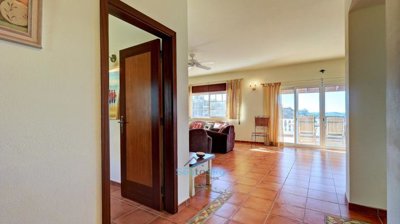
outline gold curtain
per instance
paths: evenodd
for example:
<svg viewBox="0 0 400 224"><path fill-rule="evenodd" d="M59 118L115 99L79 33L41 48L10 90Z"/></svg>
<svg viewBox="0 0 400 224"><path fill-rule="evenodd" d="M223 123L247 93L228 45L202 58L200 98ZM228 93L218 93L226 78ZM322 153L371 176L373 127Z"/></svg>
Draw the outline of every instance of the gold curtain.
<svg viewBox="0 0 400 224"><path fill-rule="evenodd" d="M275 146L279 146L280 132L280 104L279 95L281 84L282 83L269 83L271 84L267 84L263 85L264 93L264 112L265 116L269 117L269 126L267 130L268 134L268 140L267 144Z"/></svg>
<svg viewBox="0 0 400 224"><path fill-rule="evenodd" d="M242 98L241 93L241 79L237 79L239 80L233 80L227 81L227 103L228 101L227 111L228 119L233 119L238 120L238 121L240 125L240 118L241 102Z"/></svg>

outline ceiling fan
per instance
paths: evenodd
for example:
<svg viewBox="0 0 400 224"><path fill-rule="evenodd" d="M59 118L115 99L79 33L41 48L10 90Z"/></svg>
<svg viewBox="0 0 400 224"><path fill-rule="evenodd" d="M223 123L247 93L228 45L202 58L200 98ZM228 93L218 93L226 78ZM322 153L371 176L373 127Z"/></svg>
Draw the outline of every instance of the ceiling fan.
<svg viewBox="0 0 400 224"><path fill-rule="evenodd" d="M192 53L190 54L190 58L188 62L188 68L191 69L195 68L195 67L206 70L210 70L212 68L207 66L206 66L198 61L198 60L195 59L195 55L196 54Z"/></svg>

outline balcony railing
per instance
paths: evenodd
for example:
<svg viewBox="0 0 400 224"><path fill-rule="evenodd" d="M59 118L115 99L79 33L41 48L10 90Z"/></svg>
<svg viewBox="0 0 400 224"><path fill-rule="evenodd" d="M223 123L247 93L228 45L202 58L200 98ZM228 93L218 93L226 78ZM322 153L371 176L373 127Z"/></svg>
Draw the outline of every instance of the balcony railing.
<svg viewBox="0 0 400 224"><path fill-rule="evenodd" d="M318 117L309 116L298 117L297 132L296 132L295 128L296 128L294 119L283 119L282 123L283 123L282 131L283 131L284 142L289 143L295 143L295 133L298 133L297 136L297 144L301 144L320 145L320 126ZM325 128L326 132L326 137L325 142L327 147L345 147L345 142L346 138L345 135L346 125L344 117L326 117L326 124Z"/></svg>

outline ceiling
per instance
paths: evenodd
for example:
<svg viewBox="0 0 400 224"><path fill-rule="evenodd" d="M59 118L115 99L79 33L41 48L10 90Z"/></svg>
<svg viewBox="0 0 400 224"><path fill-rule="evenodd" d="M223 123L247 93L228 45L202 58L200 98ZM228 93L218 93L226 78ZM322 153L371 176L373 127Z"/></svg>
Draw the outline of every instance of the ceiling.
<svg viewBox="0 0 400 224"><path fill-rule="evenodd" d="M218 73L239 70L255 69L283 65L336 58L345 56L345 0L188 0L189 53L196 53L196 58L201 62L213 62L209 71L196 68L189 71L190 76Z"/></svg>

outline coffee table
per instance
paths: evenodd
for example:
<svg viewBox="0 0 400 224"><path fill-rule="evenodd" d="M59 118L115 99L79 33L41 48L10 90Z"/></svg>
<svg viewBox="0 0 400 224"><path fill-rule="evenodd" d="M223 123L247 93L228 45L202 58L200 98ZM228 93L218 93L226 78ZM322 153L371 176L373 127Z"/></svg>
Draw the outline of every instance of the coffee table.
<svg viewBox="0 0 400 224"><path fill-rule="evenodd" d="M215 155L206 153L204 157L203 158L199 158L196 154L197 153L190 152L189 158L191 159L189 163L189 174L190 188L189 192L191 197L195 195L195 177L196 177L201 174L207 173L206 178L206 184L209 185L211 184L211 177L212 161L215 157Z"/></svg>

